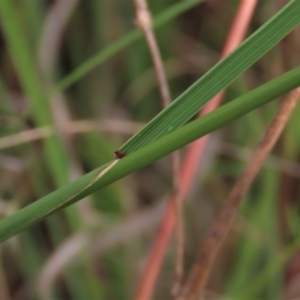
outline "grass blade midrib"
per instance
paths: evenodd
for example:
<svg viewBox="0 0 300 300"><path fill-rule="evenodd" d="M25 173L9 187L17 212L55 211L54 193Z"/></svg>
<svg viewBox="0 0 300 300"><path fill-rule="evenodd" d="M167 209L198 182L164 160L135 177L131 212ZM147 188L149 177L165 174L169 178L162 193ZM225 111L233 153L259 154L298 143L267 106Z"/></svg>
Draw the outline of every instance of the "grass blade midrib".
<svg viewBox="0 0 300 300"><path fill-rule="evenodd" d="M266 23L229 55L221 61L188 89L165 109L148 123L146 126L124 144L119 150L124 153L131 153L181 126L185 123L195 114L214 96L233 81L249 67L276 44L296 26L300 23L300 1L290 3Z"/></svg>

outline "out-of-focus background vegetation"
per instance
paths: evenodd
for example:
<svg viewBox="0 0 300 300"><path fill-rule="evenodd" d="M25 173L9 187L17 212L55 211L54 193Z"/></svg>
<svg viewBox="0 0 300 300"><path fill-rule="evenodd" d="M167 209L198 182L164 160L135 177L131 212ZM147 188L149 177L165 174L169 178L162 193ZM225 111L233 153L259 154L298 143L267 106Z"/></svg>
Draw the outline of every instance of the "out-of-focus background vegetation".
<svg viewBox="0 0 300 300"><path fill-rule="evenodd" d="M37 70L30 70L21 77L3 31L0 36L0 150L0 218L4 217L112 159L114 151L129 137L161 110L161 104L148 48L143 38L123 48L99 66L92 62L92 70L61 91L56 89L60 81L98 52L125 35L134 28L135 13L132 2L121 0L12 0L27 43L28 50ZM136 289L162 213L172 180L170 158L164 158L150 166L106 188L54 215L0 245L0 299L132 299ZM242 299L246 288L252 299L295 299L300 296L300 252L290 251L292 243L300 236L299 202L300 154L299 106L268 162L259 175L244 203L239 216L215 264L207 290L207 299ZM204 236L256 144L278 106L276 101L213 133L184 209L186 242L186 268L189 269ZM235 0L211 0L193 6L181 15L155 30L172 95L173 100L216 63L239 2ZM224 101L230 100L299 64L299 31L291 34L230 86ZM174 259L174 244L169 247L153 299L169 299L173 279ZM261 0L258 4L248 33L252 33L285 4L282 0ZM22 81L32 78L44 97L42 105L36 105L24 90ZM149 8L154 16L168 10L180 0L149 0ZM56 132L55 149L49 154L46 150L45 137ZM29 140L30 134L35 134L40 138ZM32 130L43 125L43 130ZM271 267L270 273L262 273Z"/></svg>

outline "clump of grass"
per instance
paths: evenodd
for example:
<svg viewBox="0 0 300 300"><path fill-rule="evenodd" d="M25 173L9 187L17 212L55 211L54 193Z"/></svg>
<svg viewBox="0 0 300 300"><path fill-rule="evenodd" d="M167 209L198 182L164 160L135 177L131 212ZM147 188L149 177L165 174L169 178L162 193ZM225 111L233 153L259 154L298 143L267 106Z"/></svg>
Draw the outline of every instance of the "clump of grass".
<svg viewBox="0 0 300 300"><path fill-rule="evenodd" d="M290 54L268 51L272 49L300 23L300 1L292 1L269 20L263 19L264 11L274 6L274 2L260 4L256 17L259 27L243 44L205 73L194 76L195 68L191 64L179 77L168 81L172 93L181 95L160 112L157 89L151 91L142 98L124 96L124 90L153 68L148 47L142 39L142 33L131 24L134 17L133 7L120 1L55 2L25 0L21 2L2 0L0 4L1 25L5 48L3 52L0 92L3 97L1 117L7 128L1 133L0 145L4 151L0 158L3 183L1 187L1 205L0 238L2 242L0 270L0 296L4 299L34 298L49 299L130 299L135 294L142 264L151 241L154 226L158 221L150 211L154 209L159 198L171 189L172 171L165 159L154 162L204 135L221 128L219 139L242 146L253 140L243 128L257 126L256 133L265 130L266 121L277 104L261 107L300 85L300 70L293 61L299 37L291 35L283 43L291 46ZM299 191L291 176L285 177L280 173L282 168L279 164L271 174L264 171L251 189L241 214L246 218L248 226L242 229L242 239L232 236L235 245L227 245L220 261L231 261L230 267L217 264L207 288L219 294L239 297L244 289L245 282L254 282L247 292L249 298L265 297L280 298L282 293L290 296L293 277L283 283L284 264L298 249L298 237L293 232L296 242L291 247L288 241L292 233L291 216L282 211L278 219L275 214L278 207L296 209L295 203L284 199L292 199ZM208 58L214 57L215 45L220 45L225 28L229 27L235 3L224 7L195 0L176 2L170 0L149 3L153 16L153 25L163 60L173 60L186 65L192 51L198 55L197 46L206 47ZM186 258L189 265L208 224L214 220L219 202L233 185L229 179L235 179L242 164L227 157L214 155L201 187L208 196L187 204L187 228L193 228L194 236L186 234ZM275 150L275 155L283 155L296 162L298 158L297 122L292 120L291 124ZM229 101L213 112L193 121L189 121L210 99L229 85ZM154 297L166 298L171 286L168 267L162 270L162 284L158 288ZM135 126L134 120L147 120L151 119L141 130L129 137L124 135L124 124ZM269 279L267 271L259 276L261 265L280 270L281 275ZM253 230L259 236L272 237L272 249L252 236ZM288 247L279 263L274 263L280 244ZM280 59L290 66L290 72L282 68L280 77L274 70L280 68ZM139 81L138 89L144 90L148 82ZM282 187L287 184L294 193L288 194ZM213 36L207 24L216 24ZM34 132L40 140L33 140L29 133ZM53 44L52 52L41 46ZM104 132L105 118L110 133ZM140 230L135 231L132 224L139 224ZM197 190L190 198L199 199ZM90 243L96 237L100 239L100 243ZM78 130L67 129L76 123ZM200 45L198 27L202 28ZM249 92L247 86L258 86ZM236 126L225 126L234 120ZM190 41L193 48L181 41ZM135 175L116 181L134 172ZM123 29L132 26L130 33ZM55 33L47 31L47 24ZM203 18L201 25L197 14ZM67 257L74 257L72 264ZM39 274L44 274L39 282ZM246 76L240 77L247 70Z"/></svg>

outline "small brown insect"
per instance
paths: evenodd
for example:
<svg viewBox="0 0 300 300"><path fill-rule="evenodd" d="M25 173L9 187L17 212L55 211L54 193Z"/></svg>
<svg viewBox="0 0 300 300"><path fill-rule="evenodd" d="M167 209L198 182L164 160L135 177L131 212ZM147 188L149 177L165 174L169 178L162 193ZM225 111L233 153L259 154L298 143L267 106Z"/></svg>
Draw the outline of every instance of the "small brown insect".
<svg viewBox="0 0 300 300"><path fill-rule="evenodd" d="M116 151L114 152L115 156L116 159L120 159L126 156L126 153L123 153L119 151Z"/></svg>

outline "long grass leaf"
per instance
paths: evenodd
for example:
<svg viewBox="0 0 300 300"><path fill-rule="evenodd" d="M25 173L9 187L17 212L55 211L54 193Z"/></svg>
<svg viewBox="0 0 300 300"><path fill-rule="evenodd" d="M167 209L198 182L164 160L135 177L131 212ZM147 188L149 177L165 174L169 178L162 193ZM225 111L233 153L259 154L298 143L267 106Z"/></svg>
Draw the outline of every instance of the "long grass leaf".
<svg viewBox="0 0 300 300"><path fill-rule="evenodd" d="M48 125L53 123L50 106L47 99L43 85L38 74L30 48L26 39L26 35L22 32L22 28L17 16L13 1L9 0L0 0L0 16L2 27L9 49L23 88L29 102L33 118L38 126ZM45 152L48 164L51 171L56 182L57 186L63 186L67 181L67 171L66 160L62 146L57 136L53 136L45 139Z"/></svg>
<svg viewBox="0 0 300 300"><path fill-rule="evenodd" d="M300 66L242 96L239 97L211 113L204 116L184 126L156 141L121 159L114 162L114 166L107 171L103 171L109 164L101 167L89 173L72 183L46 196L5 219L0 222L0 242L12 236L22 230L36 223L52 213L65 207L73 203L97 190L137 170L142 168L160 158L215 130L280 96L295 88L300 85ZM102 172L106 173L102 176L98 176ZM99 181L94 179L99 177Z"/></svg>
<svg viewBox="0 0 300 300"><path fill-rule="evenodd" d="M130 139L120 148L120 152L125 153L130 153L175 130L184 124L194 115L214 96L226 87L275 45L285 36L300 23L300 1L292 1L239 46L239 47L215 66L159 114L154 118L142 129Z"/></svg>

